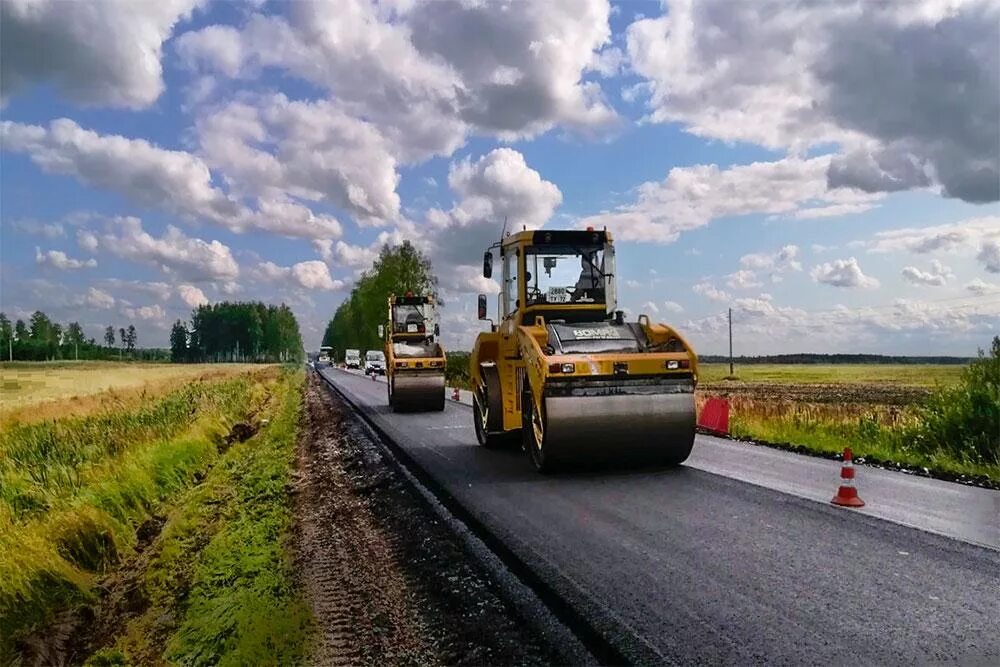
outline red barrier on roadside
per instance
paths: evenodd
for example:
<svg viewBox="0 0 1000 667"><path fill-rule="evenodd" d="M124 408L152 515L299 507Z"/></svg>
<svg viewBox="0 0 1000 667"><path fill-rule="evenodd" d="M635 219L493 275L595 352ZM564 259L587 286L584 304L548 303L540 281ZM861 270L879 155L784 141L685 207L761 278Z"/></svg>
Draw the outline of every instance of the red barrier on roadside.
<svg viewBox="0 0 1000 667"><path fill-rule="evenodd" d="M724 399L716 397L711 397L705 402L701 410L698 421L698 427L716 434L729 435L729 403Z"/></svg>

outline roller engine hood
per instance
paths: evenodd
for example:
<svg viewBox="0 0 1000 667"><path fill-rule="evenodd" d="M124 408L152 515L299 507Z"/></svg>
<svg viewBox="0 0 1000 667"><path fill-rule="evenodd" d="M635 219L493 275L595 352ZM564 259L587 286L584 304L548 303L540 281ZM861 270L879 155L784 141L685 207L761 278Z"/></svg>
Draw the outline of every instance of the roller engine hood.
<svg viewBox="0 0 1000 667"><path fill-rule="evenodd" d="M556 322L547 324L549 336L549 344L553 349L555 354L589 354L611 352L642 352L647 346L648 342L641 326L637 323L625 323L619 324L609 321L599 321L569 324Z"/></svg>

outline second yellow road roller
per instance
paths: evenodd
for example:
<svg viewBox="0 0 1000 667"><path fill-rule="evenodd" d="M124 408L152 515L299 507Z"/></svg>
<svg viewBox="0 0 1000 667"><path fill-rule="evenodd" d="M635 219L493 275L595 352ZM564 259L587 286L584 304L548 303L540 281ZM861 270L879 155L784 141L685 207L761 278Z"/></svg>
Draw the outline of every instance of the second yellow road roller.
<svg viewBox="0 0 1000 667"><path fill-rule="evenodd" d="M380 326L380 335L385 341L386 372L388 384L388 401L391 409L397 412L416 411L442 411L445 404L445 373L446 359L444 350L439 341L440 331L434 298L428 295L415 295L408 293L402 296L390 295L388 299L388 319L385 325Z"/></svg>
<svg viewBox="0 0 1000 667"><path fill-rule="evenodd" d="M695 388L697 381L697 355L678 330L639 314L637 321L626 321L616 299L615 250L610 232L589 229L524 231L511 234L489 248L484 255L483 275L489 279L493 273L493 250L499 250L500 287L497 322L478 336L470 359L474 399L474 426L479 444L494 448L519 439L539 472L584 464L634 465L639 464L679 465L690 455L695 435ZM489 319L486 295L479 295L479 319Z"/></svg>

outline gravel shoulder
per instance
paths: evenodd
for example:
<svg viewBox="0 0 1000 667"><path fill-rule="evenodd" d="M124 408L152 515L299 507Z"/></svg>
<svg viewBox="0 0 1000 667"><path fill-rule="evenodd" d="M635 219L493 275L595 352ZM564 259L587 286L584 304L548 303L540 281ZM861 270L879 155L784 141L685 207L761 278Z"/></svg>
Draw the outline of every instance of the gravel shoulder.
<svg viewBox="0 0 1000 667"><path fill-rule="evenodd" d="M560 661L558 655L531 632L497 596L487 576L472 564L458 539L438 521L393 463L384 457L346 405L329 393L314 374L309 374L299 442L295 506L294 555L297 574L315 618L316 630L310 658L314 664L549 664Z"/></svg>

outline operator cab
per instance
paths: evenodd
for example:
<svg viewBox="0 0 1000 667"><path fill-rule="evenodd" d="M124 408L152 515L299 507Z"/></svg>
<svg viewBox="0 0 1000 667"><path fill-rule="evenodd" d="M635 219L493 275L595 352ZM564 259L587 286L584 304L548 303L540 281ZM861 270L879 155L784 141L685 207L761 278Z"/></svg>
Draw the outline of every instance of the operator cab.
<svg viewBox="0 0 1000 667"><path fill-rule="evenodd" d="M402 358L436 357L441 355L440 347L435 339L441 329L435 321L435 309L432 299L427 296L408 295L395 297L391 308L392 328L391 342L394 356Z"/></svg>
<svg viewBox="0 0 1000 667"><path fill-rule="evenodd" d="M603 231L552 231L539 230L512 234L500 243L502 282L500 302L502 319L516 316L521 324L532 324L537 316L543 316L547 322L559 320L569 323L604 321L612 317L616 307L614 283L614 250L607 233ZM492 263L492 254L488 252L483 264ZM491 267L484 275L493 273Z"/></svg>

